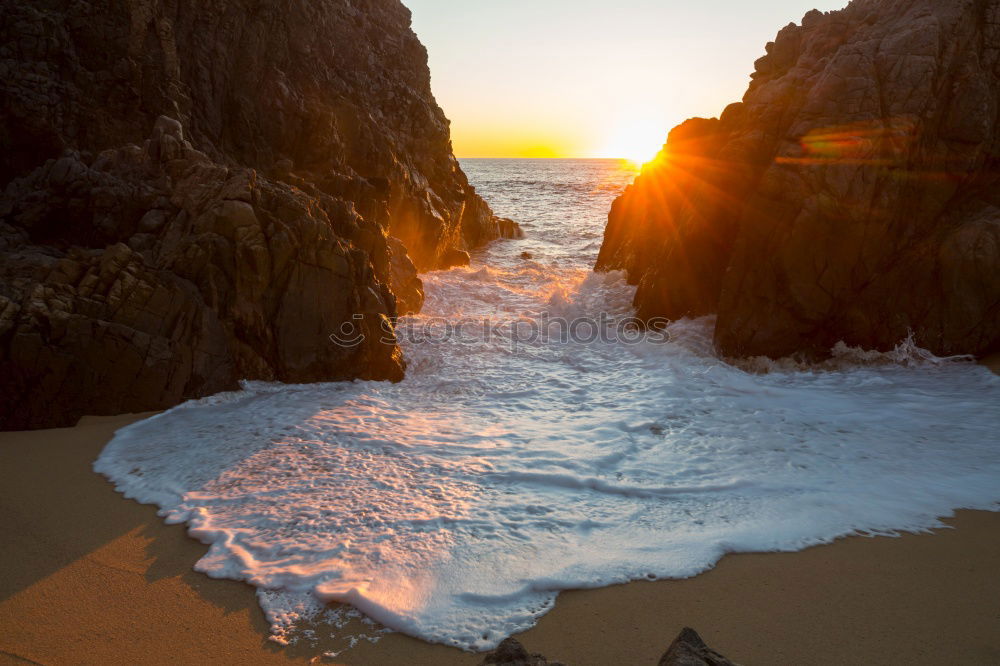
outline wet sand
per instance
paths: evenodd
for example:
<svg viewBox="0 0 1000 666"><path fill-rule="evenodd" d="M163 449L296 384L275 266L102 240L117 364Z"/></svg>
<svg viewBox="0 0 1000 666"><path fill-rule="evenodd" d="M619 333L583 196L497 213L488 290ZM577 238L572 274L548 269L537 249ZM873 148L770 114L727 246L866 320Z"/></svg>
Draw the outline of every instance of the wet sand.
<svg viewBox="0 0 1000 666"><path fill-rule="evenodd" d="M322 651L343 649L345 640L284 648L267 640L267 626L251 587L234 581L213 580L191 569L206 547L187 537L182 526L165 526L152 508L121 498L103 478L91 472L91 463L116 429L141 417L86 418L76 428L0 434L0 624L0 663L82 664L213 663L477 664L481 657L391 633L375 645L364 642L335 659L319 658ZM604 589L566 592L537 626L519 637L529 649L574 666L590 664L653 664L684 625L694 626L713 647L742 664L995 664L1000 661L1000 513L964 511L947 521L953 529L896 538L850 538L796 553L729 555L713 570L690 580L633 583ZM364 629L357 623L342 630L346 635Z"/></svg>

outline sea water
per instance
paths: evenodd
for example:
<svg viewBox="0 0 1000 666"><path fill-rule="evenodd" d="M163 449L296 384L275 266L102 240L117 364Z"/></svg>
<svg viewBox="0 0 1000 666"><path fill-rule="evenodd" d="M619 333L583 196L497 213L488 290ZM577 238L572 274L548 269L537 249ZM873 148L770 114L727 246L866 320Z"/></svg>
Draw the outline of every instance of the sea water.
<svg viewBox="0 0 1000 666"><path fill-rule="evenodd" d="M636 173L627 163L614 160L467 160L462 166L497 213L522 222L525 240L496 242L473 256L472 266L427 274L425 312L400 322L408 376L399 384L360 382L308 385L248 384L240 391L194 401L119 431L94 465L128 497L158 505L168 522L187 522L189 533L209 546L196 568L212 577L244 580L255 586L277 642L336 629L352 616L434 642L481 651L530 626L553 605L560 590L697 575L728 552L796 550L852 534L891 534L933 528L955 508L1000 509L1000 378L964 359L938 359L905 341L892 353L879 355L838 345L833 361L813 368L790 361L731 364L713 354L710 319L677 322L655 336L628 326L633 292L619 273L592 273L610 203ZM542 336L541 318L561 322L551 336ZM591 335L590 325L612 335Z"/></svg>

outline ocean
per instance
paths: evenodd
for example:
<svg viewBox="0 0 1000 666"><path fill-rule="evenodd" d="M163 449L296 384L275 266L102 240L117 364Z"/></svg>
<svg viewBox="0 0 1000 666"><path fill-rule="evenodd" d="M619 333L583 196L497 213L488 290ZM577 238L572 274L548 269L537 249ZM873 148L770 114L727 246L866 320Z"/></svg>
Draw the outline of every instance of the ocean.
<svg viewBox="0 0 1000 666"><path fill-rule="evenodd" d="M243 580L255 586L277 642L309 641L319 634L336 635L354 617L345 645L392 630L465 649L483 650L530 626L554 605L560 590L698 575L730 552L796 550L853 534L888 535L936 527L955 508L1000 510L1000 378L966 359L939 359L905 341L888 354L838 346L831 361L814 367L791 360L730 363L712 353L710 318L675 322L662 331L643 331L630 319L633 290L619 273L592 273L610 203L635 176L635 168L619 160L462 160L469 178L498 214L521 222L527 238L499 241L473 255L471 266L423 275L427 297L424 313L400 321L400 338L408 363L407 379L398 384L363 382L293 385L248 383L239 391L193 401L119 431L93 466L129 498L158 505L167 522L182 523L209 548L195 568L211 577Z"/></svg>

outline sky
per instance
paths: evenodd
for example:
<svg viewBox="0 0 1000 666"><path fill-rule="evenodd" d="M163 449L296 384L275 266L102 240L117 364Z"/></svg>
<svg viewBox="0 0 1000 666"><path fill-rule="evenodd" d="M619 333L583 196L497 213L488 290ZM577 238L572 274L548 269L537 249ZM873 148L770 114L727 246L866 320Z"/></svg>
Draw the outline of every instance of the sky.
<svg viewBox="0 0 1000 666"><path fill-rule="evenodd" d="M848 0L452 0L402 0L413 11L413 28L429 52L433 92L452 123L453 146L457 157L618 157L641 161L650 160L663 143L669 129L690 116L717 116L728 103L742 99L755 60L764 54L764 47L786 23L797 22L813 7L825 11L842 7Z"/></svg>

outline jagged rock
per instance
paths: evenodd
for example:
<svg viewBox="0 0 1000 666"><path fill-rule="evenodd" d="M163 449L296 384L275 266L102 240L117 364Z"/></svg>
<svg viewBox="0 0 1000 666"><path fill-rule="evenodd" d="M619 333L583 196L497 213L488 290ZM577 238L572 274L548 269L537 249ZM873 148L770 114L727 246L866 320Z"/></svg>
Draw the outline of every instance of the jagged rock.
<svg viewBox="0 0 1000 666"><path fill-rule="evenodd" d="M938 354L985 354L1000 348L1000 0L856 0L841 12L809 12L801 24L784 27L759 61L743 102L728 106L719 119L691 119L673 130L661 155L613 205L597 266L599 270L624 269L637 288L636 305L641 318L673 318L718 313L714 341L723 355L825 356L838 341L873 349L889 350L913 332L916 343Z"/></svg>
<svg viewBox="0 0 1000 666"><path fill-rule="evenodd" d="M500 218L496 218L497 230L497 237L507 239L524 239L524 233L518 223L508 218Z"/></svg>
<svg viewBox="0 0 1000 666"><path fill-rule="evenodd" d="M169 1L0 2L0 309L0 429L70 425L81 415L158 409L231 387L242 378L299 382L357 378L400 379L403 365L391 331L396 315L420 310L424 292L417 272L449 265L478 244L520 233L515 223L497 218L468 183L451 151L447 120L431 95L426 52L410 28L410 12L397 0L353 0L349 2L226 0L189 6ZM366 341L351 348L328 337L360 324Z"/></svg>
<svg viewBox="0 0 1000 666"><path fill-rule="evenodd" d="M0 427L7 429L73 424L82 414L140 411L168 407L180 400L234 388L240 378L302 382L356 378L400 380L404 368L388 322L397 315L395 298L384 279L390 253L377 225L360 217L348 202L264 179L252 170L215 164L184 140L180 124L162 118L146 144L105 151L91 161L72 151L8 185L0 212L0 395ZM334 344L329 336L356 322L364 328L365 340L354 348Z"/></svg>
<svg viewBox="0 0 1000 666"><path fill-rule="evenodd" d="M395 295L399 314L403 315L420 312L424 301L423 283L418 276L416 268L410 260L405 247L400 239L390 236L387 240L390 262L390 284Z"/></svg>
<svg viewBox="0 0 1000 666"><path fill-rule="evenodd" d="M185 134L163 144L168 152L185 138L219 164L247 166L298 187L303 181L351 202L364 218L376 220L402 241L419 270L438 268L441 255L452 248L464 250L514 232L476 195L451 152L448 120L432 98L426 51L410 28L410 13L399 0L355 0L348 2L225 0L191 6L156 0L95 0L55 3L37 1L4 3L0 24L0 105L0 185L26 173L68 149L97 151L143 141L158 115L179 119Z"/></svg>
<svg viewBox="0 0 1000 666"><path fill-rule="evenodd" d="M485 666L564 666L558 662L550 662L543 656L539 654L529 654L525 648L515 639L511 637L501 642L495 650L486 654L481 664Z"/></svg>
<svg viewBox="0 0 1000 666"><path fill-rule="evenodd" d="M659 666L740 666L708 647L696 631L690 628L684 628L658 662ZM480 665L485 666L564 666L559 662L549 662L542 654L529 654L520 642L511 637L506 639L493 651L486 654Z"/></svg>
<svg viewBox="0 0 1000 666"><path fill-rule="evenodd" d="M471 263L471 258L468 252L452 249L445 253L441 259L441 268L449 268L459 266L467 266Z"/></svg>
<svg viewBox="0 0 1000 666"><path fill-rule="evenodd" d="M739 666L734 662L729 660L707 646L695 630L685 627L658 662L659 666Z"/></svg>

